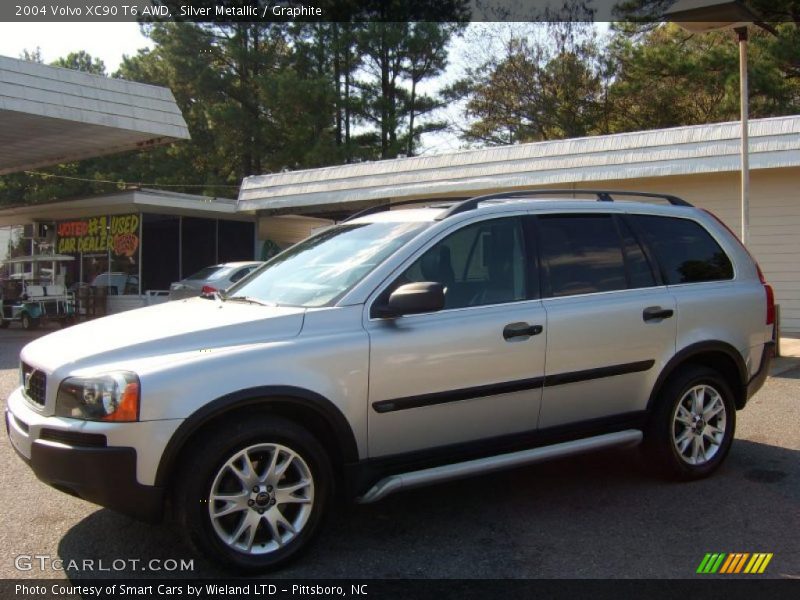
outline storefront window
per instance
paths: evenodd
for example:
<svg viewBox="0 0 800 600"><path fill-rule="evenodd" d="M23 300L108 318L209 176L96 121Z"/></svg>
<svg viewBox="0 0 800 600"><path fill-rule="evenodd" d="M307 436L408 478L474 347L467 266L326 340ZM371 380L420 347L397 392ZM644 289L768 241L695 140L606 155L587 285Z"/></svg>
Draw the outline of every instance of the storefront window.
<svg viewBox="0 0 800 600"><path fill-rule="evenodd" d="M185 277L217 262L216 234L217 226L217 219L211 219L191 217L182 217L181 254L182 263L181 276Z"/></svg>
<svg viewBox="0 0 800 600"><path fill-rule="evenodd" d="M255 228L253 222L219 220L207 218L146 213L140 214L108 215L57 222L57 253L74 256L76 260L65 264L65 284L73 291L80 284L106 288L109 295L142 294L149 290L168 290L171 283L203 268L224 262L253 259L254 251Z"/></svg>
<svg viewBox="0 0 800 600"><path fill-rule="evenodd" d="M168 290L171 283L180 279L179 274L179 243L180 217L154 214L143 214L142 253L143 274L142 290Z"/></svg>
<svg viewBox="0 0 800 600"><path fill-rule="evenodd" d="M66 274L66 285L73 289L81 283L93 286L106 286L110 295L139 294L140 227L140 214L126 214L124 215L108 215L58 222L57 227L57 253L73 256L77 259Z"/></svg>

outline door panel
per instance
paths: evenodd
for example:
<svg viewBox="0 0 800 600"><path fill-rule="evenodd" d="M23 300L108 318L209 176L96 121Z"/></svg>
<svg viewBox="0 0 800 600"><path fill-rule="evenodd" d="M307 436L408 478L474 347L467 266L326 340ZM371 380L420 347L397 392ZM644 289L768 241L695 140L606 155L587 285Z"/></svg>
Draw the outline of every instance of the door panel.
<svg viewBox="0 0 800 600"><path fill-rule="evenodd" d="M504 339L503 331L507 325L519 322L545 326L545 312L539 300L503 305L468 308L387 320L372 320L367 327L370 338L369 449L371 457L394 454L535 429L541 399L545 352L545 334Z"/></svg>
<svg viewBox="0 0 800 600"><path fill-rule="evenodd" d="M369 456L391 455L536 429L544 374L546 314L529 278L530 262L526 260L523 218L514 216L482 220L457 229L420 255L379 297L378 302L385 302L390 291L407 282L438 281L446 288L444 310L435 313L405 316L392 319L370 318L364 323L370 337Z"/></svg>
<svg viewBox="0 0 800 600"><path fill-rule="evenodd" d="M657 306L675 312L676 302L664 287L544 300L544 305L547 311L548 339L546 380L539 423L540 428L630 412L644 410L657 376L675 351L676 317L644 321L644 309Z"/></svg>

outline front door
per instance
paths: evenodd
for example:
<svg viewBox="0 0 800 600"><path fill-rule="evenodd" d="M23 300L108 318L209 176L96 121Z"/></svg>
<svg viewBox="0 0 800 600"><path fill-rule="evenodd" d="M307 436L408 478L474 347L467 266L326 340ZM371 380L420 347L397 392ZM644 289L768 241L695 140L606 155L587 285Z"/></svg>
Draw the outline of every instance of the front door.
<svg viewBox="0 0 800 600"><path fill-rule="evenodd" d="M545 353L545 315L530 262L526 258L524 223L522 216L497 218L466 225L429 248L388 287L384 294L404 283L435 280L446 286L445 309L434 313L405 316L393 319L367 318L366 325L370 340L369 415L369 456L387 456L535 430L541 401Z"/></svg>

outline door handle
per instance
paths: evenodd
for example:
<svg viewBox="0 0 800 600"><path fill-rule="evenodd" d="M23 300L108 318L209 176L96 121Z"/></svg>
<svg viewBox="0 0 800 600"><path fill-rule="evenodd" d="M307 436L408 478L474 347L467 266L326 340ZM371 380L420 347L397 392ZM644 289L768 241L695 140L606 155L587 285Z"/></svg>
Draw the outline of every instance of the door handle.
<svg viewBox="0 0 800 600"><path fill-rule="evenodd" d="M659 306L645 308L643 312L643 319L645 322L655 320L659 320L669 318L673 316L674 312L672 309L663 309Z"/></svg>
<svg viewBox="0 0 800 600"><path fill-rule="evenodd" d="M543 326L539 325L531 325L525 322L516 322L506 325L503 331L503 336L505 340L509 340L513 338L534 336L540 334L543 330Z"/></svg>

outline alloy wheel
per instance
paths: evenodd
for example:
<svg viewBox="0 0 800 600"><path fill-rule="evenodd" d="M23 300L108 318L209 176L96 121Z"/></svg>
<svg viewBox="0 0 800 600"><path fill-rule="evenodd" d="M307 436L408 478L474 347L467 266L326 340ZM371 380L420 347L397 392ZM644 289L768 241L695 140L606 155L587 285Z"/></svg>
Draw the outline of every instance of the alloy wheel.
<svg viewBox="0 0 800 600"><path fill-rule="evenodd" d="M314 502L314 479L306 461L293 450L280 444L264 443L249 446L237 452L219 468L212 484L208 499L208 511L214 530L221 541L234 550L250 555L261 555L273 552L285 546L297 537L309 520Z"/></svg>
<svg viewBox="0 0 800 600"><path fill-rule="evenodd" d="M691 387L680 399L673 414L672 433L673 444L679 456L684 462L696 466L705 464L712 460L719 450L725 437L727 420L725 404L719 392L710 385L702 384Z"/></svg>

